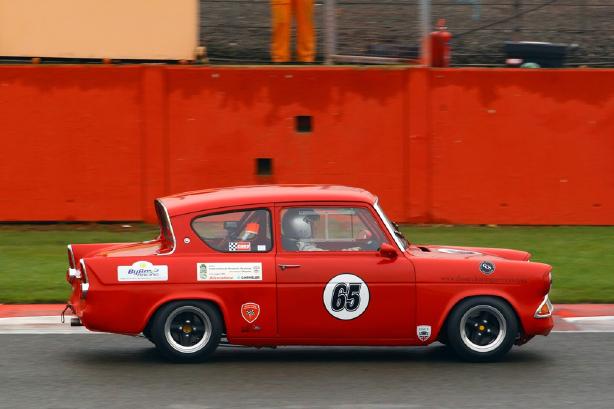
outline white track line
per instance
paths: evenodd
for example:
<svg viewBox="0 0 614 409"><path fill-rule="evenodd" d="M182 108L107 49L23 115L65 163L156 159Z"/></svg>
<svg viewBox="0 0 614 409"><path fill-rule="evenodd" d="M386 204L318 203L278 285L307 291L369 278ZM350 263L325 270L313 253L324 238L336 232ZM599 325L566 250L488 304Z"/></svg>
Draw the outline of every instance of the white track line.
<svg viewBox="0 0 614 409"><path fill-rule="evenodd" d="M589 317L573 317L563 318L567 321L573 322L580 321L603 321L614 322L614 316L591 316Z"/></svg>
<svg viewBox="0 0 614 409"><path fill-rule="evenodd" d="M571 324L576 328L571 331L578 332L614 332L614 316L593 316L589 317L575 317L563 318L564 321Z"/></svg>
<svg viewBox="0 0 614 409"><path fill-rule="evenodd" d="M71 327L70 322L71 316L66 316L66 322L62 324L60 316L37 316L35 317L18 317L0 318L0 334L86 334L95 333L88 330L83 327Z"/></svg>

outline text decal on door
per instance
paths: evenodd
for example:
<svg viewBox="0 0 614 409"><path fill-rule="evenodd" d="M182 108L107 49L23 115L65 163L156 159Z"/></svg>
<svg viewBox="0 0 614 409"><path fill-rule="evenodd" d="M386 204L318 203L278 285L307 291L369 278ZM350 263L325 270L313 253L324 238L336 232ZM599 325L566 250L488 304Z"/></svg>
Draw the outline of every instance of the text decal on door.
<svg viewBox="0 0 614 409"><path fill-rule="evenodd" d="M323 297L323 303L328 312L334 317L343 320L351 320L357 318L367 309L369 302L369 290L367 284L359 277L353 274L346 273L335 276L331 279L324 288Z"/></svg>

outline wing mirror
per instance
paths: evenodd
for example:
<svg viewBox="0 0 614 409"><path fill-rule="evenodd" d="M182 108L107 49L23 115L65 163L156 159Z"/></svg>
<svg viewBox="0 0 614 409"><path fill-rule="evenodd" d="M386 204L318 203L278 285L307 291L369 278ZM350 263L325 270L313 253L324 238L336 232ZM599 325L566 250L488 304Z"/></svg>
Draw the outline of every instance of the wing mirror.
<svg viewBox="0 0 614 409"><path fill-rule="evenodd" d="M398 254L395 248L391 245L387 243L382 243L378 251L380 256L385 258L392 259L390 260L395 259L398 255Z"/></svg>

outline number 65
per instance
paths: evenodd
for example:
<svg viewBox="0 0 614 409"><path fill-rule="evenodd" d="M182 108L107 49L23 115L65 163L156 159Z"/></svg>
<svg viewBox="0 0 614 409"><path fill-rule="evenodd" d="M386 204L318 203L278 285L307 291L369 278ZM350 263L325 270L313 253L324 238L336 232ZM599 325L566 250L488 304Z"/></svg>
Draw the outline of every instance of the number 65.
<svg viewBox="0 0 614 409"><path fill-rule="evenodd" d="M333 290L331 302L331 309L337 312L344 309L348 311L355 311L359 307L360 301L360 291L362 284L360 283L338 283Z"/></svg>

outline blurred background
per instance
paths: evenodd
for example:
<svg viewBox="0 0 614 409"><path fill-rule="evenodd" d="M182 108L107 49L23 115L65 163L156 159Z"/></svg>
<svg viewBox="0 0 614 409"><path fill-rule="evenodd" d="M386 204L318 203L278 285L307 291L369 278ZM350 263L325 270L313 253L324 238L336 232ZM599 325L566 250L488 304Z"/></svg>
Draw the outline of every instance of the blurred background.
<svg viewBox="0 0 614 409"><path fill-rule="evenodd" d="M452 0L423 2L419 0L336 0L334 9L326 8L326 0L315 0L314 17L318 43L318 60L325 61L326 37L334 34L337 52L342 55L364 56L380 54L413 58L417 56L423 34L424 23L421 8L428 2L430 7L430 25L435 25L438 18L446 18L448 30L452 33L452 45L451 66L504 66L506 58L504 42L518 41L547 42L566 45L567 56L564 66L613 66L612 50L614 37L614 3L608 0ZM266 63L269 59L270 0L200 0L201 43L206 44L211 62L236 63ZM335 28L326 23L331 14L335 17Z"/></svg>
<svg viewBox="0 0 614 409"><path fill-rule="evenodd" d="M234 185L282 183L329 183L362 187L378 195L389 216L402 224L409 241L420 243L520 248L533 252L535 260L554 265L554 302L614 302L614 97L614 24L614 2L603 0L461 0L434 1L300 0L57 0L0 0L0 111L2 158L0 162L0 303L65 301L69 291L64 279L67 243L145 240L157 235L152 199L184 191Z"/></svg>

